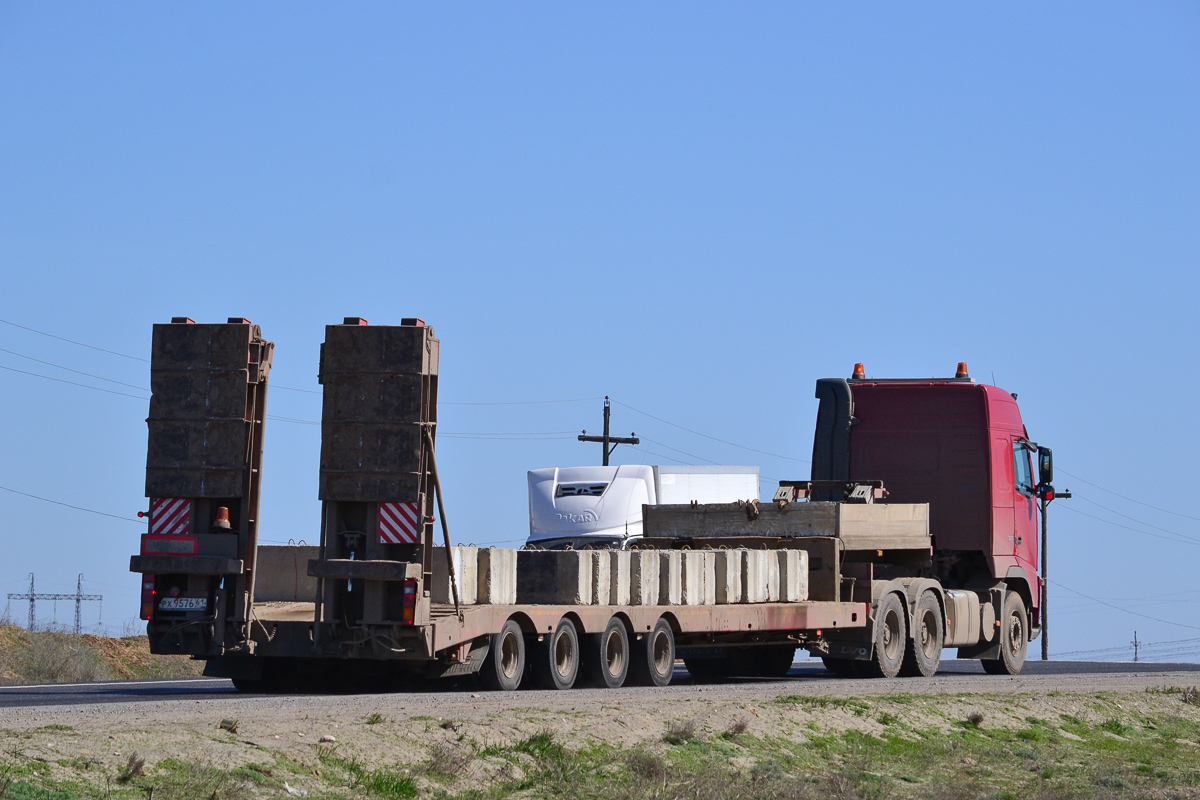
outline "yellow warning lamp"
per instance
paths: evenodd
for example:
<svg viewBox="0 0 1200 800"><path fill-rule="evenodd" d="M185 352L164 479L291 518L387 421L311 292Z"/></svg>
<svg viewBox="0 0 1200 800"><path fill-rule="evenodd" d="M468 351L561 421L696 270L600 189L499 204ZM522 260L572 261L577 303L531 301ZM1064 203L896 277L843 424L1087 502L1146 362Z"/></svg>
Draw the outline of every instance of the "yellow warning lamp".
<svg viewBox="0 0 1200 800"><path fill-rule="evenodd" d="M215 520L212 526L213 530L222 530L226 531L231 530L229 511L228 507L218 507Z"/></svg>
<svg viewBox="0 0 1200 800"><path fill-rule="evenodd" d="M969 379L968 367L966 362L958 362L956 375L956 379Z"/></svg>
<svg viewBox="0 0 1200 800"><path fill-rule="evenodd" d="M856 363L853 370L852 379L857 380L865 380L865 374L864 365L861 363Z"/></svg>

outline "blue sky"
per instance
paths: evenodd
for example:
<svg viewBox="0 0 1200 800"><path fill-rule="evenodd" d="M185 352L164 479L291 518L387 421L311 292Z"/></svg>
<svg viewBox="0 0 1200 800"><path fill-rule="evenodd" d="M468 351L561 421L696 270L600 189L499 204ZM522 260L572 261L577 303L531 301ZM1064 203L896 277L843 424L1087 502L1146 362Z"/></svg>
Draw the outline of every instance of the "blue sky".
<svg viewBox="0 0 1200 800"><path fill-rule="evenodd" d="M1052 576L1064 586L1161 621L1112 610L1056 587L1054 652L1122 647L1134 633L1147 642L1200 638L1200 514L1195 413L1200 184L1200 9L1191 4L857 5L535 5L57 4L0 4L0 319L135 358L112 355L0 323L0 486L124 517L143 507L146 393L150 325L183 314L204 322L245 315L277 344L270 413L317 421L320 399L314 380L323 326L354 314L382 324L417 315L434 325L442 342L440 463L454 538L478 543L519 542L527 531L526 469L595 462L598 448L574 442L573 432L599 426L601 396L614 397L614 429L644 436L646 449L619 448L622 462L758 464L768 478L807 478L818 377L844 375L860 360L872 376L947 375L964 359L975 377L1017 392L1031 437L1054 448L1062 486L1078 496L1053 508ZM139 526L1 491L0 588L20 592L32 570L42 591L72 591L77 572L105 596L104 621L114 625L136 614L136 580L126 571ZM267 432L262 521L265 540L316 539L319 427L274 420ZM448 404L582 400L520 405Z"/></svg>

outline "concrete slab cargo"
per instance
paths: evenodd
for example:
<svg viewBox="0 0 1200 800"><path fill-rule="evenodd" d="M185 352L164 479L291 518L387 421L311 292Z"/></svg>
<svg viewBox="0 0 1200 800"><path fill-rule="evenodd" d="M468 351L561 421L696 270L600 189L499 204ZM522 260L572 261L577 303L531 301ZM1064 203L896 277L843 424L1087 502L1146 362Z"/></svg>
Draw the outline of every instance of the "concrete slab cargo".
<svg viewBox="0 0 1200 800"><path fill-rule="evenodd" d="M611 569L611 561L612 551L606 550L589 552L592 562L592 580L591 605L608 605L610 601Z"/></svg>
<svg viewBox="0 0 1200 800"><path fill-rule="evenodd" d="M628 551L615 550L610 552L610 576L609 583L610 589L609 604L616 605L630 605L631 587L631 559L632 553Z"/></svg>
<svg viewBox="0 0 1200 800"><path fill-rule="evenodd" d="M658 605L680 605L682 600L682 560L680 551L658 552L659 564L659 584Z"/></svg>
<svg viewBox="0 0 1200 800"><path fill-rule="evenodd" d="M779 602L800 602L808 599L808 553L803 550L784 549L776 552L777 556L779 579Z"/></svg>
<svg viewBox="0 0 1200 800"><path fill-rule="evenodd" d="M657 605L660 588L660 566L659 553L655 551L631 551L630 556L630 605Z"/></svg>
<svg viewBox="0 0 1200 800"><path fill-rule="evenodd" d="M748 603L762 603L767 602L769 573L770 551L742 549L741 570L742 598L741 602Z"/></svg>
<svg viewBox="0 0 1200 800"><path fill-rule="evenodd" d="M742 561L745 550L738 549L734 550L718 550L713 552L714 568L714 604L732 604L742 602Z"/></svg>
<svg viewBox="0 0 1200 800"><path fill-rule="evenodd" d="M517 603L591 605L593 593L593 551L522 551L517 554Z"/></svg>
<svg viewBox="0 0 1200 800"><path fill-rule="evenodd" d="M473 605L476 601L478 585L478 548L474 546L459 545L450 547L460 604ZM435 547L432 555L433 579L431 590L431 600L436 603L453 603L453 598L449 577L449 572L445 547Z"/></svg>
<svg viewBox="0 0 1200 800"><path fill-rule="evenodd" d="M481 604L498 605L516 604L517 592L517 551L513 549L489 547L478 550L478 559L477 602Z"/></svg>

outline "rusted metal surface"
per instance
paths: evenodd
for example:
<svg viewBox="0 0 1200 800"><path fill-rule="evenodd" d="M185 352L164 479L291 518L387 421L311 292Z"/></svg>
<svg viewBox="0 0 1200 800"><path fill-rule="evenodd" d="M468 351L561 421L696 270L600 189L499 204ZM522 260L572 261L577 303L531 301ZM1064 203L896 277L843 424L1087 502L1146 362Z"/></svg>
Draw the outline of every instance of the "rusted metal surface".
<svg viewBox="0 0 1200 800"><path fill-rule="evenodd" d="M130 571L135 573L180 575L237 576L244 574L244 562L240 559L203 556L131 555Z"/></svg>
<svg viewBox="0 0 1200 800"><path fill-rule="evenodd" d="M267 377L274 345L263 340L258 326L238 324L155 324L153 331L147 465L146 497L232 498L245 496L245 475L252 435L247 414L251 406L251 387Z"/></svg>
<svg viewBox="0 0 1200 800"><path fill-rule="evenodd" d="M429 398L429 377L436 378L439 348L431 327L400 326L334 325L326 327L326 339L322 349L321 380L324 395L319 500L350 502L416 501L424 490L423 438L422 425L435 421Z"/></svg>
<svg viewBox="0 0 1200 800"><path fill-rule="evenodd" d="M341 580L400 581L420 577L420 564L381 559L368 560L332 559L330 560L311 560L308 564L308 575L319 578Z"/></svg>

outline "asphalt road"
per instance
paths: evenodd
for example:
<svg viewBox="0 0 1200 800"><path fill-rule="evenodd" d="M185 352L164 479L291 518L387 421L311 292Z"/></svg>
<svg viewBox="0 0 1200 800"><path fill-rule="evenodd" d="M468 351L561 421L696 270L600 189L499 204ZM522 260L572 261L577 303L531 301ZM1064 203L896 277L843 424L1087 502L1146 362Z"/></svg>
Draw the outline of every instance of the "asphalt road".
<svg viewBox="0 0 1200 800"><path fill-rule="evenodd" d="M121 681L63 684L50 684L0 687L0 708L43 706L131 703L142 701L226 699L238 694L229 680L214 678L182 678L178 679ZM1200 664L1188 663L1028 661L1021 675L1026 679L1040 676L1143 675L1163 673L1196 673L1196 681L1200 684ZM729 681L735 684L791 684L816 687L835 683L841 687L853 682L874 685L871 681L851 681L833 678L818 661L803 661L795 663L787 678L777 681ZM977 660L943 660L938 677L962 676L985 673ZM673 685L686 686L693 683L686 670L678 666ZM906 679L903 685L911 691L920 691L920 679ZM425 694L443 694L435 690L447 685L433 682ZM465 688L448 693L453 694L470 690Z"/></svg>

